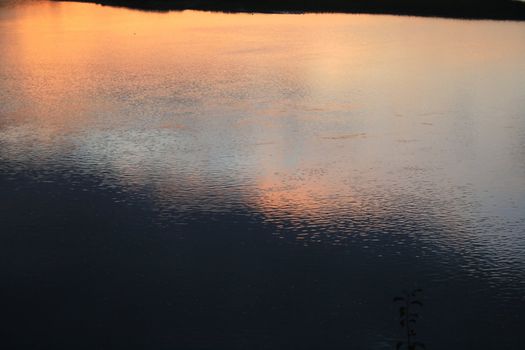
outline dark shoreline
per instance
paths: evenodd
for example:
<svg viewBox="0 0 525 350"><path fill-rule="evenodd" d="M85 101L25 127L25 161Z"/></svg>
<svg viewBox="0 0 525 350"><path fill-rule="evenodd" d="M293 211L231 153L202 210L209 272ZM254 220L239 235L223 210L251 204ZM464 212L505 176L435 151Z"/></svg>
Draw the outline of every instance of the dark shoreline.
<svg viewBox="0 0 525 350"><path fill-rule="evenodd" d="M511 0L425 0L328 0L324 1L302 0L195 0L69 0L60 0L64 1L86 2L119 7L153 11L190 10L218 11L223 12L272 13L286 12L293 13L349 13L380 14L469 19L516 20L525 20L525 3Z"/></svg>

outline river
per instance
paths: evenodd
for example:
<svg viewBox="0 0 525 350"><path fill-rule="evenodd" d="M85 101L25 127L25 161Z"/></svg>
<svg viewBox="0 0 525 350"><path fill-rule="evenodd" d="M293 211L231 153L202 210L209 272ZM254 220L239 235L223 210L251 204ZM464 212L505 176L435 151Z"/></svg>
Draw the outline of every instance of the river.
<svg viewBox="0 0 525 350"><path fill-rule="evenodd" d="M235 14L204 12L147 12L87 4L35 1L0 7L0 214L1 300L6 349L392 349L403 336L393 298L406 289L423 288L417 338L431 349L516 349L525 344L525 55L525 23L349 14Z"/></svg>

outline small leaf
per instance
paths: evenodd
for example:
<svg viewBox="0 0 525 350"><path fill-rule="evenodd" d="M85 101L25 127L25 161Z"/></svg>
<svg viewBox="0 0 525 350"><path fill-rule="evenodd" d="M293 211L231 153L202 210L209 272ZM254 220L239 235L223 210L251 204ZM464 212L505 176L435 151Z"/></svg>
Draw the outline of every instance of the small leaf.
<svg viewBox="0 0 525 350"><path fill-rule="evenodd" d="M393 300L395 302L402 301L406 300L402 297L395 297Z"/></svg>
<svg viewBox="0 0 525 350"><path fill-rule="evenodd" d="M396 346L396 350L398 350L402 347L403 343L402 341L399 341Z"/></svg>
<svg viewBox="0 0 525 350"><path fill-rule="evenodd" d="M410 304L418 305L422 307L423 305L423 303L417 300L416 301L412 301Z"/></svg>
<svg viewBox="0 0 525 350"><path fill-rule="evenodd" d="M422 289L418 288L416 289L414 289L411 293L411 295L415 297L417 294L422 293Z"/></svg>
<svg viewBox="0 0 525 350"><path fill-rule="evenodd" d="M419 342L414 342L414 345L413 343L415 350L418 347L422 349L426 349L426 347L423 343Z"/></svg>

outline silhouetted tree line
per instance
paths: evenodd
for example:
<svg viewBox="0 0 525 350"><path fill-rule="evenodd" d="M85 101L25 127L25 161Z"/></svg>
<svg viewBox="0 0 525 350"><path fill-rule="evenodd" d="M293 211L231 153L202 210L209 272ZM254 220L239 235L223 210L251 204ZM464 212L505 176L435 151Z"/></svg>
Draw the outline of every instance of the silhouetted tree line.
<svg viewBox="0 0 525 350"><path fill-rule="evenodd" d="M513 0L71 0L69 1L89 2L140 9L161 11L170 10L182 10L187 9L232 12L335 12L396 14L464 18L510 19L521 20L525 19L525 3Z"/></svg>

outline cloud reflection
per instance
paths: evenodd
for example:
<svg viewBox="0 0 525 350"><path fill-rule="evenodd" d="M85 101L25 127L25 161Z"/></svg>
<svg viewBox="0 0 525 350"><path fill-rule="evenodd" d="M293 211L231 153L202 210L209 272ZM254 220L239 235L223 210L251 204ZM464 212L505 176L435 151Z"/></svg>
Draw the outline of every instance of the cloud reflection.
<svg viewBox="0 0 525 350"><path fill-rule="evenodd" d="M57 165L62 169L92 173L103 178L103 186L122 186L144 196L151 196L169 220L185 220L185 214L196 210L210 213L247 208L253 209L278 228L278 235L292 234L299 241L340 243L352 236L426 229L430 222L448 232L467 230L470 240L489 229L472 222L487 214L494 226L506 221L518 225L508 229L509 236L524 226L519 213L525 210L523 164L516 149L520 147L523 80L525 49L522 23L473 22L362 15L259 15L186 12L158 14L80 4L38 3L38 16L33 8L15 7L0 23L4 51L0 72L3 95L0 110L1 159L22 166L33 163ZM506 183L493 183L504 168Z"/></svg>

